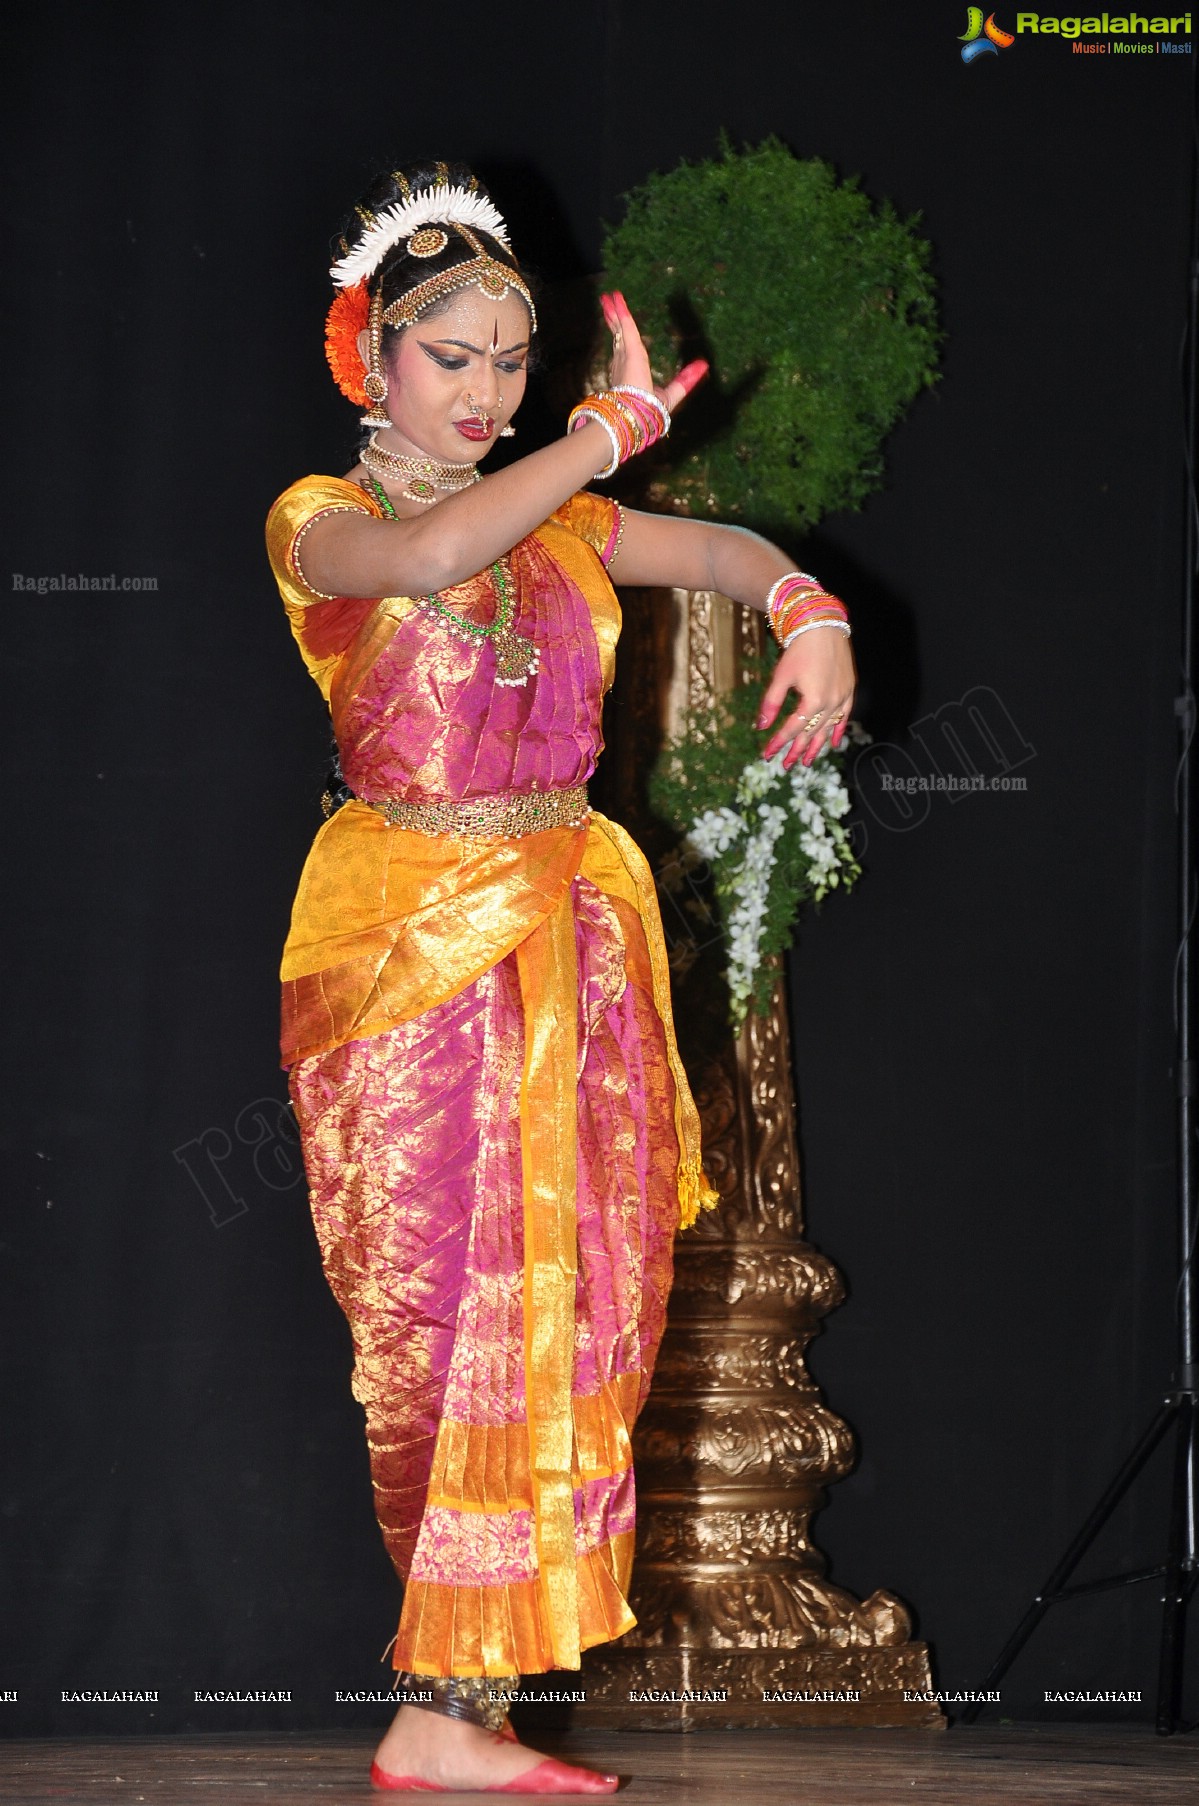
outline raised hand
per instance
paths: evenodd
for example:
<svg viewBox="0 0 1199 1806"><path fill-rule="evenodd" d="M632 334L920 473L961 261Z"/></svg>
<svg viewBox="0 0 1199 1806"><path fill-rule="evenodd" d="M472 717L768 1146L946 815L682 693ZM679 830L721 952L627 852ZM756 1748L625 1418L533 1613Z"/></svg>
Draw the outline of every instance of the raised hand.
<svg viewBox="0 0 1199 1806"><path fill-rule="evenodd" d="M646 351L639 330L622 294L615 291L601 296L601 305L606 323L612 335L612 355L610 369L610 385L626 384L653 391L672 413L709 371L706 360L695 360L682 368L673 380L660 388L654 384Z"/></svg>

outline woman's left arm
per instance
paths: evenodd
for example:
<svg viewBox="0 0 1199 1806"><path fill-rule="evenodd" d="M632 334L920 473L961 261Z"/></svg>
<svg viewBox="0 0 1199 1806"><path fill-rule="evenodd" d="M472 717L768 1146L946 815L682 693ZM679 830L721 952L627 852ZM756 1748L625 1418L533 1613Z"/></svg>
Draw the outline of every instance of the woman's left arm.
<svg viewBox="0 0 1199 1806"><path fill-rule="evenodd" d="M759 535L737 527L627 510L618 554L612 560L611 576L621 585L715 590L762 612L771 586L795 567L785 553ZM762 749L764 759L789 746L783 764L789 768L800 758L810 765L826 739L839 746L848 719L856 678L848 637L833 627L802 633L783 653L762 698L757 726L774 730ZM779 712L791 691L799 698L793 710L779 720Z"/></svg>

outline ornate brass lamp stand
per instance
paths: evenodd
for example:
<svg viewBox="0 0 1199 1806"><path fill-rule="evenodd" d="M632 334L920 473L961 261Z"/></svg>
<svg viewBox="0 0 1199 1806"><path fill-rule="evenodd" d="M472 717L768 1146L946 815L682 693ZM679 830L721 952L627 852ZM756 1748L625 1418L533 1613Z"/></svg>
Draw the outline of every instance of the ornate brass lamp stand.
<svg viewBox="0 0 1199 1806"><path fill-rule="evenodd" d="M910 1616L897 1598L878 1590L862 1602L824 1579L824 1560L809 1538L810 1519L853 1462L853 1433L825 1406L805 1366L805 1348L844 1291L834 1266L803 1240L788 1015L780 974L769 1013L752 1016L735 1040L720 1019L724 1001L700 957L675 988L681 1041L703 1120L705 1165L722 1203L679 1239L669 1321L651 1395L634 1437L638 1492L638 1548L632 1605L640 1622L627 1636L584 1657L585 1723L637 1729L823 1724L943 1726L938 1705L909 1695L932 1691L927 1647L910 1639ZM747 657L759 651L760 620L713 593L674 592L674 626L660 596L627 599L623 664L632 677L615 698L608 761L610 795L596 800L652 846L641 780L685 703L702 703L740 679Z"/></svg>

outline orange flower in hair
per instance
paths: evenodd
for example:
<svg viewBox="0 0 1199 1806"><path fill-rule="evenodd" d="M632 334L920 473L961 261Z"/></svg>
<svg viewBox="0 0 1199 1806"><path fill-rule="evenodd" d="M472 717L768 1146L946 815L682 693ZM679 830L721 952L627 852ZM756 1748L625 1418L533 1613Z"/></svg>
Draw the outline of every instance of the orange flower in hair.
<svg viewBox="0 0 1199 1806"><path fill-rule="evenodd" d="M363 384L366 373L357 345L358 335L369 327L369 297L367 284L364 280L339 291L328 312L325 330L325 347L327 360L337 386L350 401L360 406L369 405Z"/></svg>

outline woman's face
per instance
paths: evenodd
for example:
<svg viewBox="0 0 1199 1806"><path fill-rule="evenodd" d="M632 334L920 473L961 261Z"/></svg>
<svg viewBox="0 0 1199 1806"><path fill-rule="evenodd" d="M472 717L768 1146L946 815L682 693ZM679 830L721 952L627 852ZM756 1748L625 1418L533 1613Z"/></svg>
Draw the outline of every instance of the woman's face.
<svg viewBox="0 0 1199 1806"><path fill-rule="evenodd" d="M384 406L392 424L382 441L393 451L450 462L479 462L493 445L501 429L510 422L524 396L531 320L524 302L512 290L499 302L472 287L454 293L445 311L418 320L401 334L387 363L388 394Z"/></svg>

